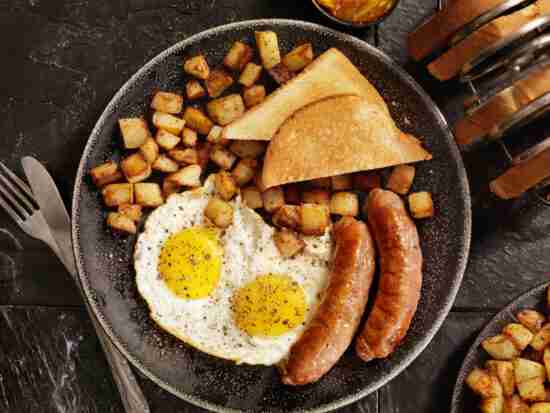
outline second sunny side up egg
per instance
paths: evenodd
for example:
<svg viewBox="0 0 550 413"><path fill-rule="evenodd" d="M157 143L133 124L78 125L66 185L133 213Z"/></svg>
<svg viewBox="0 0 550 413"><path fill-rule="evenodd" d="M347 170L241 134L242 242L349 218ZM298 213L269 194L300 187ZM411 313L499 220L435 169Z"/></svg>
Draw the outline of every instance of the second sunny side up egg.
<svg viewBox="0 0 550 413"><path fill-rule="evenodd" d="M306 247L303 253L291 259L281 257L273 240L274 229L265 223L257 213L241 204L239 197L232 202L234 213L233 224L223 232L206 224L203 212L213 192L213 179L208 179L203 188L171 196L165 205L156 209L147 220L144 231L139 237L134 258L138 290L148 303L152 317L160 327L203 352L240 363L272 365L284 359L293 343L298 339L317 308L327 283L331 246L330 235L306 238Z"/></svg>

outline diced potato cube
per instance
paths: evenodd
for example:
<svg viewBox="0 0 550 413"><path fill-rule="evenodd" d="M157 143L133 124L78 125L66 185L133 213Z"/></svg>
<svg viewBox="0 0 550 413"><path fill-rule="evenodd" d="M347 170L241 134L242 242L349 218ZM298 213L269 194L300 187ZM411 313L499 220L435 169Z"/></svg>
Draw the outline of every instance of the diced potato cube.
<svg viewBox="0 0 550 413"><path fill-rule="evenodd" d="M325 177L327 178L320 178L312 180L308 182L308 185L313 188L330 190L332 185L331 178L329 177Z"/></svg>
<svg viewBox="0 0 550 413"><path fill-rule="evenodd" d="M519 356L520 352L515 346L511 339L506 336L502 335L498 335L484 340L483 339L482 346L489 355L495 359L500 360L510 360L514 358Z"/></svg>
<svg viewBox="0 0 550 413"><path fill-rule="evenodd" d="M283 227L293 229L298 229L300 222L300 215L299 206L291 205L283 205L276 211L272 218L273 224L279 227Z"/></svg>
<svg viewBox="0 0 550 413"><path fill-rule="evenodd" d="M181 139L181 138L163 129L158 129L157 133L155 138L158 145L165 150L169 151L177 146Z"/></svg>
<svg viewBox="0 0 550 413"><path fill-rule="evenodd" d="M345 216L357 216L359 213L359 200L358 195L352 192L338 192L333 194L330 203L330 212L333 214Z"/></svg>
<svg viewBox="0 0 550 413"><path fill-rule="evenodd" d="M141 118L123 118L118 121L124 143L124 147L128 149L132 149L139 148L151 135L147 124L145 120Z"/></svg>
<svg viewBox="0 0 550 413"><path fill-rule="evenodd" d="M335 176L331 177L332 189L334 191L340 191L349 190L353 188L352 176L348 174L343 175Z"/></svg>
<svg viewBox="0 0 550 413"><path fill-rule="evenodd" d="M162 184L162 190L164 198L166 199L171 195L175 193L177 193L181 190L181 186L175 182L171 181L165 178Z"/></svg>
<svg viewBox="0 0 550 413"><path fill-rule="evenodd" d="M514 366L512 362L506 361L490 360L486 362L486 367L492 375L498 378L503 390L503 394L506 396L510 396L514 394L515 388L515 379Z"/></svg>
<svg viewBox="0 0 550 413"><path fill-rule="evenodd" d="M198 144L197 151L198 165L203 169L201 170L206 170L207 167L210 159L210 155L213 149L213 147L210 143L206 142L199 145Z"/></svg>
<svg viewBox="0 0 550 413"><path fill-rule="evenodd" d="M527 328L533 333L537 333L542 327L545 321L544 315L539 312L534 310L526 309L519 312L516 316L520 323Z"/></svg>
<svg viewBox="0 0 550 413"><path fill-rule="evenodd" d="M543 361L546 369L547 375L547 380L549 380L550 382L550 347L546 347L543 354Z"/></svg>
<svg viewBox="0 0 550 413"><path fill-rule="evenodd" d="M241 194L243 201L245 205L252 209L258 209L263 207L263 201L261 193L256 187L251 186L241 189Z"/></svg>
<svg viewBox="0 0 550 413"><path fill-rule="evenodd" d="M284 186L285 198L285 203L293 205L297 205L301 204L301 192L298 184L288 184Z"/></svg>
<svg viewBox="0 0 550 413"><path fill-rule="evenodd" d="M270 75L275 81L277 84L281 85L286 83L292 79L296 75L288 69L283 63L279 63L279 64L267 70Z"/></svg>
<svg viewBox="0 0 550 413"><path fill-rule="evenodd" d="M217 123L224 126L241 117L245 111L245 107L241 95L237 94L233 94L225 97L212 100L207 105L207 111L211 118Z"/></svg>
<svg viewBox="0 0 550 413"><path fill-rule="evenodd" d="M284 193L282 187L273 187L268 189L262 193L262 197L265 210L269 213L273 213L285 204Z"/></svg>
<svg viewBox="0 0 550 413"><path fill-rule="evenodd" d="M210 70L207 61L203 55L199 55L189 59L185 61L184 66L184 71L198 78L203 80L208 79L210 74Z"/></svg>
<svg viewBox="0 0 550 413"><path fill-rule="evenodd" d="M247 108L250 108L259 104L265 99L266 95L266 91L264 85L255 85L244 89L243 95L244 101Z"/></svg>
<svg viewBox="0 0 550 413"><path fill-rule="evenodd" d="M151 166L139 151L122 160L121 164L121 168L124 175L127 181L131 183L135 183L143 181L147 179L152 173Z"/></svg>
<svg viewBox="0 0 550 413"><path fill-rule="evenodd" d="M504 408L503 413L529 413L529 406L523 401L520 396L516 394L512 396L505 398L504 403Z"/></svg>
<svg viewBox="0 0 550 413"><path fill-rule="evenodd" d="M481 413L503 413L504 399L501 395L496 397L492 397L481 400L480 407Z"/></svg>
<svg viewBox="0 0 550 413"><path fill-rule="evenodd" d="M237 158L232 152L225 148L220 146L215 146L210 155L210 159L217 165L221 168L225 170L230 170L235 162Z"/></svg>
<svg viewBox="0 0 550 413"><path fill-rule="evenodd" d="M235 180L236 184L241 187L249 183L254 177L257 168L258 162L253 159L242 159L237 163L236 167L232 170L232 175Z"/></svg>
<svg viewBox="0 0 550 413"><path fill-rule="evenodd" d="M183 106L183 97L177 94L168 92L157 92L154 96L151 103L151 108L157 111L166 113L175 114L182 112Z"/></svg>
<svg viewBox="0 0 550 413"><path fill-rule="evenodd" d="M502 387L497 377L491 375L488 371L478 368L474 368L468 375L465 380L466 384L477 394L484 398L493 397L502 397Z"/></svg>
<svg viewBox="0 0 550 413"><path fill-rule="evenodd" d="M233 207L228 203L219 198L214 197L209 200L209 202L205 210L205 216L215 225L220 228L226 228L232 224L233 220Z"/></svg>
<svg viewBox="0 0 550 413"><path fill-rule="evenodd" d="M198 80L192 80L186 83L186 94L189 100L195 100L203 97L206 96L207 92Z"/></svg>
<svg viewBox="0 0 550 413"><path fill-rule="evenodd" d="M506 326L503 330L503 334L511 338L514 343L519 350L522 351L528 346L532 339L533 335L527 328L520 324L515 323L511 323Z"/></svg>
<svg viewBox="0 0 550 413"><path fill-rule="evenodd" d="M540 403L535 403L530 406L529 413L550 413L550 403L548 402L538 402Z"/></svg>
<svg viewBox="0 0 550 413"><path fill-rule="evenodd" d="M131 204L123 204L118 207L118 212L126 216L135 222L139 222L141 220L142 216L142 209L141 205Z"/></svg>
<svg viewBox="0 0 550 413"><path fill-rule="evenodd" d="M305 247L305 241L299 238L298 234L290 230L283 228L273 234L275 244L281 255L286 258L289 258L294 256L301 252Z"/></svg>
<svg viewBox="0 0 550 413"><path fill-rule="evenodd" d="M550 323L543 326L535 335L530 343L532 347L536 350L541 351L550 344Z"/></svg>
<svg viewBox="0 0 550 413"><path fill-rule="evenodd" d="M258 65L254 63L248 63L241 74L240 79L239 77L239 82L246 87L249 87L255 84L259 79L261 75L262 70L262 66Z"/></svg>
<svg viewBox="0 0 550 413"><path fill-rule="evenodd" d="M390 176L387 184L387 188L398 194L405 195L409 192L414 180L415 176L415 167L411 165L397 165L393 170Z"/></svg>
<svg viewBox="0 0 550 413"><path fill-rule="evenodd" d="M545 368L542 364L523 358L517 358L512 361L514 368L514 374L516 383L519 384L525 381L535 378L540 378L545 380L546 376L546 372Z"/></svg>
<svg viewBox="0 0 550 413"><path fill-rule="evenodd" d="M187 148L185 149L174 149L168 152L168 156L169 156L176 161L180 163L192 165L190 164L198 164L199 160L198 151L192 148Z"/></svg>
<svg viewBox="0 0 550 413"><path fill-rule="evenodd" d="M207 137L207 141L213 144L216 144L224 146L228 144L229 142L226 138L222 138L222 134L223 128L217 125L216 125L214 126L213 126L209 133Z"/></svg>
<svg viewBox="0 0 550 413"><path fill-rule="evenodd" d="M330 205L330 192L326 190L320 189L315 189L302 192L302 202L305 203L325 205Z"/></svg>
<svg viewBox="0 0 550 413"><path fill-rule="evenodd" d="M132 204L134 200L134 188L132 184L128 183L119 183L117 184L109 184L105 186L102 190L102 194L105 204L109 207L116 207L120 205L127 204Z"/></svg>
<svg viewBox="0 0 550 413"><path fill-rule="evenodd" d="M300 209L300 226L301 232L305 235L323 235L330 224L330 216L328 207L324 205L310 204L303 204Z"/></svg>
<svg viewBox="0 0 550 413"><path fill-rule="evenodd" d="M159 112L154 112L152 119L153 123L158 129L162 129L170 133L175 135L179 135L185 125L185 120L170 114Z"/></svg>
<svg viewBox="0 0 550 413"><path fill-rule="evenodd" d="M295 72L301 70L313 61L314 56L313 49L311 43L305 43L293 49L293 50L283 57L282 61L285 66L290 70Z"/></svg>
<svg viewBox="0 0 550 413"><path fill-rule="evenodd" d="M252 60L253 54L253 50L250 46L239 41L236 41L232 46L227 54L224 59L224 65L232 70L241 70Z"/></svg>
<svg viewBox="0 0 550 413"><path fill-rule="evenodd" d="M255 37L257 45L263 65L266 69L270 69L275 66L281 62L281 57L278 42L278 38L276 33L272 31L255 31Z"/></svg>
<svg viewBox="0 0 550 413"><path fill-rule="evenodd" d="M118 164L112 161L109 161L101 165L95 167L91 169L90 174L94 183L98 187L102 187L108 184L116 182L122 179L123 177L122 173L120 172Z"/></svg>
<svg viewBox="0 0 550 413"><path fill-rule="evenodd" d="M544 401L546 397L546 393L543 379L536 377L517 384L518 391L520 395L520 397L526 401Z"/></svg>
<svg viewBox="0 0 550 413"><path fill-rule="evenodd" d="M376 172L362 172L354 174L352 177L353 185L354 189L367 193L374 189L381 187L381 179L380 175Z"/></svg>
<svg viewBox="0 0 550 413"><path fill-rule="evenodd" d="M233 153L242 158L256 158L263 154L266 151L267 145L264 141L242 140L236 140L230 145L230 149Z"/></svg>
<svg viewBox="0 0 550 413"><path fill-rule="evenodd" d="M215 188L217 193L223 200L228 201L232 199L236 194L238 190L236 183L231 174L225 171L221 171L215 175Z"/></svg>
<svg viewBox="0 0 550 413"><path fill-rule="evenodd" d="M107 225L112 228L118 231L133 234L137 233L137 229L134 221L125 215L120 213L114 212L110 212L107 217Z"/></svg>
<svg viewBox="0 0 550 413"><path fill-rule="evenodd" d="M159 155L159 147L156 141L151 137L146 140L144 144L139 148L140 152L148 163L152 165Z"/></svg>
<svg viewBox="0 0 550 413"><path fill-rule="evenodd" d="M170 181L174 182L183 187L200 187L201 185L200 178L202 171L201 167L198 165L189 165L170 175L166 178Z"/></svg>
<svg viewBox="0 0 550 413"><path fill-rule="evenodd" d="M422 219L432 217L434 214L434 206L432 198L431 193L427 192L418 192L416 193L411 193L408 197L409 208L412 216L417 219Z"/></svg>
<svg viewBox="0 0 550 413"><path fill-rule="evenodd" d="M179 170L179 164L175 161L164 154L161 154L152 165L152 168L161 172L167 173L171 173L175 172Z"/></svg>
<svg viewBox="0 0 550 413"><path fill-rule="evenodd" d="M233 77L224 70L220 69L216 69L211 72L209 78L205 82L208 93L211 98L216 98L222 95L225 90L231 86L234 82Z"/></svg>
<svg viewBox="0 0 550 413"><path fill-rule="evenodd" d="M137 204L145 207L157 207L163 204L164 200L160 186L156 183L139 183L134 186L135 195L135 199Z"/></svg>
<svg viewBox="0 0 550 413"><path fill-rule="evenodd" d="M184 114L184 118L188 127L204 135L208 135L211 129L214 125L212 121L200 110L196 108L192 107L187 107Z"/></svg>
<svg viewBox="0 0 550 413"><path fill-rule="evenodd" d="M196 146L198 139L198 135L196 131L192 129L188 128L184 128L182 132L182 141L184 145L188 147L192 147Z"/></svg>

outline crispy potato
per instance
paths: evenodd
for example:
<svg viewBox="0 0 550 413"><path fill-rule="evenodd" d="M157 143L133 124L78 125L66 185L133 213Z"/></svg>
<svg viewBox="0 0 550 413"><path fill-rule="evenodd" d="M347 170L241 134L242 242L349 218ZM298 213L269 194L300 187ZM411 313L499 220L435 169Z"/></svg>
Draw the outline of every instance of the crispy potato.
<svg viewBox="0 0 550 413"><path fill-rule="evenodd" d="M519 356L520 352L515 346L509 337L502 335L498 335L493 337L483 340L481 345L489 355L495 359L500 360L510 360L514 358Z"/></svg>
<svg viewBox="0 0 550 413"><path fill-rule="evenodd" d="M207 111L211 118L217 123L224 126L232 122L242 116L246 110L241 95L237 94L233 94L210 101L207 105Z"/></svg>
<svg viewBox="0 0 550 413"><path fill-rule="evenodd" d="M141 205L131 204L122 204L124 205L119 205L118 210L118 212L126 216L135 222L139 222L141 220L142 216L142 209Z"/></svg>
<svg viewBox="0 0 550 413"><path fill-rule="evenodd" d="M168 156L169 156L177 162L185 164L198 164L199 160L198 151L192 148L180 149L176 148L168 152Z"/></svg>
<svg viewBox="0 0 550 413"><path fill-rule="evenodd" d="M241 74L238 82L246 87L250 87L256 83L259 79L261 75L262 70L262 66L258 65L254 63L248 63Z"/></svg>
<svg viewBox="0 0 550 413"><path fill-rule="evenodd" d="M330 190L332 186L331 179L331 178L326 177L328 178L320 178L312 180L307 182L307 185L312 188L323 189Z"/></svg>
<svg viewBox="0 0 550 413"><path fill-rule="evenodd" d="M179 135L184 127L186 122L185 120L170 114L159 112L155 112L152 118L153 124L158 128L166 131L174 135Z"/></svg>
<svg viewBox="0 0 550 413"><path fill-rule="evenodd" d="M124 175L127 181L131 183L135 183L143 181L147 179L151 175L152 171L151 166L139 151L122 160L121 164L121 168Z"/></svg>
<svg viewBox="0 0 550 413"><path fill-rule="evenodd" d="M210 74L210 70L207 61L203 55L199 55L189 59L184 62L184 71L191 75L203 80L207 80Z"/></svg>
<svg viewBox="0 0 550 413"><path fill-rule="evenodd" d="M530 406L529 413L550 413L550 403L546 402L538 402L540 403L535 403Z"/></svg>
<svg viewBox="0 0 550 413"><path fill-rule="evenodd" d="M546 347L543 353L543 361L546 369L547 375L547 380L549 380L550 382L550 347Z"/></svg>
<svg viewBox="0 0 550 413"><path fill-rule="evenodd" d="M344 174L346 175L332 176L331 179L332 190L335 191L340 191L349 190L353 188L352 176L348 174Z"/></svg>
<svg viewBox="0 0 550 413"><path fill-rule="evenodd" d="M223 61L225 66L232 70L239 71L243 69L252 59L253 55L253 49L248 45L237 40L232 46Z"/></svg>
<svg viewBox="0 0 550 413"><path fill-rule="evenodd" d="M135 199L137 204L145 207L157 207L163 204L164 200L160 186L156 183L138 183L134 185Z"/></svg>
<svg viewBox="0 0 550 413"><path fill-rule="evenodd" d="M546 393L544 385L544 379L538 378L540 377L536 377L525 381L521 383L517 383L517 386L520 397L526 401L545 401Z"/></svg>
<svg viewBox="0 0 550 413"><path fill-rule="evenodd" d="M484 398L493 397L502 397L502 387L499 381L496 377L491 375L488 371L478 368L474 368L468 375L465 380L466 384L477 394Z"/></svg>
<svg viewBox="0 0 550 413"><path fill-rule="evenodd" d="M154 96L151 103L151 108L157 111L166 113L175 114L182 112L183 106L183 97L177 94L168 92L164 92L158 91Z"/></svg>
<svg viewBox="0 0 550 413"><path fill-rule="evenodd" d="M123 178L123 176L119 169L118 164L112 161L109 161L101 165L95 167L91 169L90 173L93 183L99 188L111 183L117 182Z"/></svg>
<svg viewBox="0 0 550 413"><path fill-rule="evenodd" d="M208 135L211 129L214 125L212 121L199 109L192 107L187 107L184 114L184 118L188 127L204 135Z"/></svg>
<svg viewBox="0 0 550 413"><path fill-rule="evenodd" d="M380 175L376 172L359 172L361 173L356 173L352 175L353 189L361 191L367 193L374 189L381 187L381 179Z"/></svg>
<svg viewBox="0 0 550 413"><path fill-rule="evenodd" d="M255 34L256 43L258 48L263 65L267 70L272 68L281 62L281 57L278 42L278 38L276 33L272 31L256 31Z"/></svg>
<svg viewBox="0 0 550 413"><path fill-rule="evenodd" d="M209 200L209 202L205 210L205 216L215 225L220 228L227 228L233 221L233 207L228 203L217 197L214 197Z"/></svg>
<svg viewBox="0 0 550 413"><path fill-rule="evenodd" d="M326 190L322 189L313 189L302 192L302 202L311 204L330 205L330 192Z"/></svg>
<svg viewBox="0 0 550 413"><path fill-rule="evenodd" d="M533 349L541 351L550 344L550 323L543 326L535 335L532 340L530 344Z"/></svg>
<svg viewBox="0 0 550 413"><path fill-rule="evenodd" d="M418 193L413 193L408 196L408 202L410 211L412 216L416 219L423 219L431 217L434 215L434 206L431 194L430 192L416 192Z"/></svg>
<svg viewBox="0 0 550 413"><path fill-rule="evenodd" d="M189 100L194 100L202 98L202 97L206 96L207 92L198 80L192 80L186 83L186 94Z"/></svg>
<svg viewBox="0 0 550 413"><path fill-rule="evenodd" d="M161 153L152 166L152 168L161 172L168 173L173 173L179 170L179 164L175 161L166 155Z"/></svg>
<svg viewBox="0 0 550 413"><path fill-rule="evenodd" d="M301 252L305 247L305 241L300 238L297 233L286 228L282 228L273 234L275 244L281 255L286 258L289 258L294 256Z"/></svg>
<svg viewBox="0 0 550 413"><path fill-rule="evenodd" d="M200 187L201 185L200 178L202 171L201 167L198 165L189 165L170 175L166 178L170 181L174 182L183 187Z"/></svg>
<svg viewBox="0 0 550 413"><path fill-rule="evenodd" d="M296 72L301 70L313 61L314 56L313 49L311 43L306 43L296 47L290 52L283 57L282 62L289 70Z"/></svg>
<svg viewBox="0 0 550 413"><path fill-rule="evenodd" d="M411 165L397 165L393 170L388 180L387 185L387 189L391 190L396 193L402 195L406 195L409 191L413 183L415 176L415 167Z"/></svg>
<svg viewBox="0 0 550 413"><path fill-rule="evenodd" d="M174 148L178 145L181 140L181 138L163 129L159 129L155 137L157 144L163 149L168 151Z"/></svg>
<svg viewBox="0 0 550 413"><path fill-rule="evenodd" d="M193 147L196 146L198 139L198 135L196 131L187 127L183 129L182 134L182 142L185 146L189 147Z"/></svg>
<svg viewBox="0 0 550 413"><path fill-rule="evenodd" d="M109 207L117 207L124 204L132 204L134 200L134 186L129 183L116 183L106 185L102 190L102 194L105 205Z"/></svg>
<svg viewBox="0 0 550 413"><path fill-rule="evenodd" d="M305 235L323 235L330 223L330 216L328 207L326 205L308 204L303 204L300 209L300 230Z"/></svg>
<svg viewBox="0 0 550 413"><path fill-rule="evenodd" d="M219 171L215 176L215 188L217 193L223 200L228 201L232 199L236 194L238 190L236 183L231 174L225 171Z"/></svg>
<svg viewBox="0 0 550 413"><path fill-rule="evenodd" d="M150 131L146 122L143 118L123 118L118 121L124 143L124 147L128 149L132 149L139 148L151 135Z"/></svg>
<svg viewBox="0 0 550 413"><path fill-rule="evenodd" d="M244 101L247 108L250 108L259 104L265 99L266 95L266 91L264 85L255 85L244 89L243 95Z"/></svg>
<svg viewBox="0 0 550 413"><path fill-rule="evenodd" d="M251 159L242 159L237 163L236 167L232 170L232 175L237 185L241 187L249 183L254 177L258 164L257 160Z"/></svg>
<svg viewBox="0 0 550 413"><path fill-rule="evenodd" d="M210 159L217 165L221 168L225 170L230 170L235 162L237 158L232 152L225 148L220 146L215 146L210 155Z"/></svg>
<svg viewBox="0 0 550 413"><path fill-rule="evenodd" d="M298 229L300 222L300 215L299 206L291 205L284 205L277 209L277 210L273 216L272 219L273 224L278 227L283 227L293 229Z"/></svg>
<svg viewBox="0 0 550 413"><path fill-rule="evenodd" d="M137 233L137 229L134 221L127 216L121 213L115 212L110 212L107 216L107 225L112 228L118 231L133 234Z"/></svg>
<svg viewBox="0 0 550 413"><path fill-rule="evenodd" d="M515 378L514 367L513 362L505 361L490 360L486 362L485 366L489 371L492 375L498 378L503 390L503 394L506 396L510 396L514 394L515 388Z"/></svg>
<svg viewBox="0 0 550 413"><path fill-rule="evenodd" d="M279 64L267 70L267 71L277 84L281 85L286 83L290 81L295 75L295 74L286 67L283 63L279 63Z"/></svg>
<svg viewBox="0 0 550 413"><path fill-rule="evenodd" d="M230 149L233 153L242 158L257 158L265 152L267 147L267 143L263 141L243 140L236 140L230 145Z"/></svg>
<svg viewBox="0 0 550 413"><path fill-rule="evenodd" d="M153 164L159 155L159 147L155 139L150 136L145 142L139 149L141 153L145 159L149 164Z"/></svg>
<svg viewBox="0 0 550 413"><path fill-rule="evenodd" d="M516 383L519 384L525 381L535 378L540 378L545 380L546 376L546 372L545 368L542 364L529 360L520 357L515 359L512 361L514 368L514 374Z"/></svg>
<svg viewBox="0 0 550 413"><path fill-rule="evenodd" d="M231 75L222 69L216 69L211 72L209 78L205 82L208 95L212 98L216 98L222 95L224 91L232 85L234 81Z"/></svg>
<svg viewBox="0 0 550 413"><path fill-rule="evenodd" d="M516 394L512 396L505 398L504 403L504 408L503 413L529 413L529 406L523 401L520 396Z"/></svg>
<svg viewBox="0 0 550 413"><path fill-rule="evenodd" d="M359 213L359 199L357 194L352 192L337 192L332 195L330 202L330 212L333 214L345 216L357 216Z"/></svg>
<svg viewBox="0 0 550 413"><path fill-rule="evenodd" d="M480 404L480 409L482 413L503 413L504 399L501 395L496 397L492 397L488 398L482 400Z"/></svg>
<svg viewBox="0 0 550 413"><path fill-rule="evenodd" d="M502 333L507 336L511 338L514 343L519 350L522 351L528 346L532 339L533 335L527 328L520 324L515 323L511 323L504 328Z"/></svg>
<svg viewBox="0 0 550 413"><path fill-rule="evenodd" d="M198 165L203 169L201 170L206 170L207 167L210 159L210 155L213 149L213 147L210 143L206 142L204 142L197 146L197 151Z"/></svg>
<svg viewBox="0 0 550 413"><path fill-rule="evenodd" d="M162 190L164 198L166 199L171 195L175 193L177 193L181 190L181 186L175 182L171 181L165 178L162 184Z"/></svg>
<svg viewBox="0 0 550 413"><path fill-rule="evenodd" d="M243 201L245 205L252 209L258 209L263 207L263 201L261 193L256 187L251 186L241 189L241 194Z"/></svg>
<svg viewBox="0 0 550 413"><path fill-rule="evenodd" d="M545 321L544 315L539 312L534 310L526 309L519 312L516 316L520 323L528 329L533 333L537 333L542 327Z"/></svg>
<svg viewBox="0 0 550 413"><path fill-rule="evenodd" d="M210 132L207 137L207 141L213 144L217 144L219 145L226 146L229 142L226 138L222 138L222 134L223 128L217 125L214 125L210 131Z"/></svg>
<svg viewBox="0 0 550 413"><path fill-rule="evenodd" d="M268 189L262 193L262 197L264 206L264 208L268 213L272 213L276 211L285 204L284 193L281 187L273 187Z"/></svg>
<svg viewBox="0 0 550 413"><path fill-rule="evenodd" d="M301 203L301 194L299 186L296 184L288 184L283 187L285 195L285 200L286 204L296 205L300 205Z"/></svg>

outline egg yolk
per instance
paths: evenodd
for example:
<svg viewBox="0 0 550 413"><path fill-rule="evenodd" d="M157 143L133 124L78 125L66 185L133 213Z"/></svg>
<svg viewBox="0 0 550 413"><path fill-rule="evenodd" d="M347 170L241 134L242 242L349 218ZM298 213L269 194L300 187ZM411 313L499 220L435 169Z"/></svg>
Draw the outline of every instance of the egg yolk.
<svg viewBox="0 0 550 413"><path fill-rule="evenodd" d="M223 250L218 241L218 235L216 229L194 227L182 231L173 235L166 240L162 248L159 259L158 270L160 275L170 290L178 297L189 299L198 299L208 297L216 286L219 279L222 264Z"/></svg>
<svg viewBox="0 0 550 413"><path fill-rule="evenodd" d="M304 322L307 307L304 292L301 286L287 275L268 274L259 277L239 289L233 297L232 306L235 322L240 329L252 336L279 336L295 328Z"/></svg>

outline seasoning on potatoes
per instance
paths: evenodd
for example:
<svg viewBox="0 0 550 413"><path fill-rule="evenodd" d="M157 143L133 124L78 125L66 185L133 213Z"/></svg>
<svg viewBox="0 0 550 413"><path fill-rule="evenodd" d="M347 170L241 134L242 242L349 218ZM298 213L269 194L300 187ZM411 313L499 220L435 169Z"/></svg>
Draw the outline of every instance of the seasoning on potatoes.
<svg viewBox="0 0 550 413"><path fill-rule="evenodd" d="M125 148L130 149L134 149L140 147L151 135L148 126L146 122L143 118L123 118L118 121L122 136Z"/></svg>
<svg viewBox="0 0 550 413"><path fill-rule="evenodd" d="M146 140L144 144L139 147L140 152L149 164L153 164L159 155L159 147L155 139L151 137Z"/></svg>
<svg viewBox="0 0 550 413"><path fill-rule="evenodd" d="M132 219L125 215L121 213L115 212L110 212L107 216L107 225L117 231L132 234L136 234L137 230L135 223Z"/></svg>
<svg viewBox="0 0 550 413"><path fill-rule="evenodd" d="M133 154L122 160L121 164L121 168L124 175L127 181L131 183L135 183L143 181L147 179L151 175L152 171L151 166L140 152L138 152Z"/></svg>
<svg viewBox="0 0 550 413"><path fill-rule="evenodd" d="M187 126L188 127L204 135L208 135L210 131L214 124L201 110L193 107L187 107L184 114L184 118Z"/></svg>
<svg viewBox="0 0 550 413"><path fill-rule="evenodd" d="M209 78L205 82L208 95L212 98L216 98L222 95L223 92L232 85L234 81L231 75L222 69L216 69L211 72Z"/></svg>
<svg viewBox="0 0 550 413"><path fill-rule="evenodd" d="M185 125L185 120L170 114L156 111L153 115L152 122L158 129L162 129L174 135L179 135Z"/></svg>
<svg viewBox="0 0 550 413"><path fill-rule="evenodd" d="M281 187L273 187L268 189L262 193L262 197L265 210L269 213L273 213L285 204L284 193Z"/></svg>
<svg viewBox="0 0 550 413"><path fill-rule="evenodd" d="M253 54L253 49L248 45L240 41L236 41L232 46L227 54L224 59L224 65L232 70L241 70L252 60Z"/></svg>
<svg viewBox="0 0 550 413"><path fill-rule="evenodd" d="M236 194L238 190L236 183L231 174L225 171L221 171L216 174L214 183L217 194L224 200L227 201L231 200Z"/></svg>
<svg viewBox="0 0 550 413"><path fill-rule="evenodd" d="M181 112L183 108L183 97L180 95L174 93L158 91L154 96L151 103L151 108L161 112L173 114L177 114Z"/></svg>
<svg viewBox="0 0 550 413"><path fill-rule="evenodd" d="M387 188L398 194L402 195L406 195L409 191L413 183L415 175L415 167L411 165L397 165L393 170L390 176L387 184Z"/></svg>
<svg viewBox="0 0 550 413"><path fill-rule="evenodd" d="M157 207L163 204L164 200L160 186L156 183L149 183L138 183L134 185L135 196L135 200L136 204L146 207Z"/></svg>
<svg viewBox="0 0 550 413"><path fill-rule="evenodd" d="M181 140L181 138L163 129L159 129L155 137L157 144L162 148L167 151L172 149L178 145Z"/></svg>
<svg viewBox="0 0 550 413"><path fill-rule="evenodd" d="M210 101L207 105L207 110L210 117L217 123L223 126L227 125L242 116L246 110L241 95L237 94L233 94Z"/></svg>
<svg viewBox="0 0 550 413"><path fill-rule="evenodd" d="M117 207L124 204L132 204L134 200L134 185L127 183L116 183L106 185L102 190L102 194L105 205L109 207Z"/></svg>
<svg viewBox="0 0 550 413"><path fill-rule="evenodd" d="M201 185L200 178L202 171L201 167L198 165L189 165L170 175L166 178L170 181L174 182L183 187L200 187Z"/></svg>
<svg viewBox="0 0 550 413"><path fill-rule="evenodd" d="M204 80L208 78L210 74L210 70L207 61L203 55L199 55L188 59L184 62L184 71L198 78Z"/></svg>
<svg viewBox="0 0 550 413"><path fill-rule="evenodd" d="M283 227L293 229L297 229L300 224L300 217L299 206L291 205L284 205L278 208L272 218L273 224L278 227Z"/></svg>
<svg viewBox="0 0 550 413"><path fill-rule="evenodd" d="M180 149L176 149L169 150L168 155L177 162L190 165L199 163L199 158L198 151L192 148Z"/></svg>
<svg viewBox="0 0 550 413"><path fill-rule="evenodd" d="M207 92L198 80L192 80L186 83L186 94L188 99L191 100L195 100L203 97L206 96Z"/></svg>
<svg viewBox="0 0 550 413"><path fill-rule="evenodd" d="M266 69L270 69L275 66L281 62L281 57L278 42L278 37L276 33L272 31L256 31L255 34L256 43L258 48L263 65Z"/></svg>
<svg viewBox="0 0 550 413"><path fill-rule="evenodd" d="M229 142L224 138L222 138L222 134L223 128L217 125L214 125L210 131L207 137L207 141L213 144L218 144L224 146Z"/></svg>
<svg viewBox="0 0 550 413"><path fill-rule="evenodd" d="M185 127L182 132L182 142L184 145L188 147L192 147L196 146L198 139L198 135L196 131L192 129Z"/></svg>
<svg viewBox="0 0 550 413"><path fill-rule="evenodd" d="M311 43L305 43L293 49L293 50L283 57L282 61L285 66L290 70L295 72L301 70L305 67L312 62L314 57L313 50Z"/></svg>
<svg viewBox="0 0 550 413"><path fill-rule="evenodd" d="M264 85L255 85L245 89L243 93L243 97L246 107L249 108L253 107L261 103L265 99L266 95L266 91Z"/></svg>
<svg viewBox="0 0 550 413"><path fill-rule="evenodd" d="M131 219L135 222L139 222L141 220L142 216L142 209L141 205L133 204L123 204L118 207L118 212L126 216Z"/></svg>
<svg viewBox="0 0 550 413"><path fill-rule="evenodd" d="M246 87L249 87L255 84L260 78L262 70L262 66L258 65L254 63L248 63L241 74L238 82Z"/></svg>
<svg viewBox="0 0 550 413"><path fill-rule="evenodd" d="M165 173L171 173L175 172L179 170L179 164L175 161L166 155L162 153L155 161L152 165L152 169Z"/></svg>
<svg viewBox="0 0 550 413"><path fill-rule="evenodd" d="M254 177L257 168L258 162L253 159L241 159L237 164L233 170L232 175L237 185L241 187L249 183Z"/></svg>
<svg viewBox="0 0 550 413"><path fill-rule="evenodd" d="M300 208L300 230L303 235L323 235L328 227L330 222L330 216L328 207L326 205L310 204L303 204Z"/></svg>
<svg viewBox="0 0 550 413"><path fill-rule="evenodd" d="M427 192L419 192L408 195L409 208L412 216L417 219L423 219L432 217L434 214L434 206L432 198L431 193Z"/></svg>
<svg viewBox="0 0 550 413"><path fill-rule="evenodd" d="M91 169L90 174L93 181L95 185L99 188L111 183L121 180L123 177L122 173L120 172L118 164L112 161L109 161L105 163L97 166Z"/></svg>
<svg viewBox="0 0 550 413"><path fill-rule="evenodd" d="M235 162L237 158L232 152L225 148L220 146L215 146L210 155L210 159L217 165L221 168L225 170L230 170Z"/></svg>
<svg viewBox="0 0 550 413"><path fill-rule="evenodd" d="M233 207L228 203L217 197L212 197L209 201L205 209L205 216L215 225L220 228L226 228L233 223Z"/></svg>

